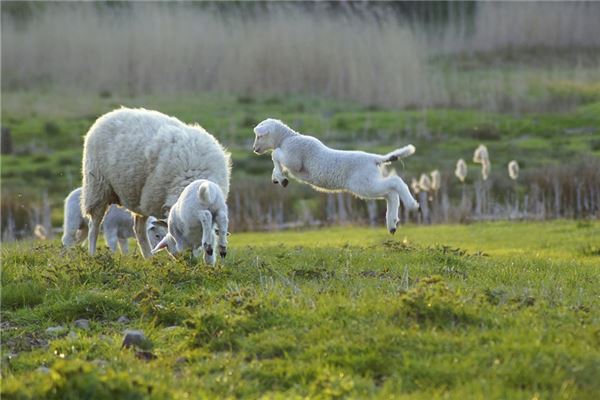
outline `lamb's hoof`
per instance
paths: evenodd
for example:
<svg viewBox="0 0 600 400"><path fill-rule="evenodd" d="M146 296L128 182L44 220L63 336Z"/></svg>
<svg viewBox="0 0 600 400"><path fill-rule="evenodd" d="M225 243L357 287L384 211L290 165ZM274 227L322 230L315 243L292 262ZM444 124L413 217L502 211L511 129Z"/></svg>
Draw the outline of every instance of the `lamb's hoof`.
<svg viewBox="0 0 600 400"><path fill-rule="evenodd" d="M281 183L284 188L288 185L289 182L288 179L283 179Z"/></svg>
<svg viewBox="0 0 600 400"><path fill-rule="evenodd" d="M213 254L213 249L211 245L205 243L204 246L205 251L208 256L212 256Z"/></svg>
<svg viewBox="0 0 600 400"><path fill-rule="evenodd" d="M220 246L220 254L221 258L225 258L227 254L226 247Z"/></svg>
<svg viewBox="0 0 600 400"><path fill-rule="evenodd" d="M388 231L393 235L395 234L396 230L396 228L393 228Z"/></svg>

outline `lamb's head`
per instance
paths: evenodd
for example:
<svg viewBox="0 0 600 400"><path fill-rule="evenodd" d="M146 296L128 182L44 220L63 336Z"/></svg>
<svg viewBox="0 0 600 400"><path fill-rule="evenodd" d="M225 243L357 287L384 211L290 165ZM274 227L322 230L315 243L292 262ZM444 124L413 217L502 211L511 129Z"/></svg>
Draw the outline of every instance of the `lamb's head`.
<svg viewBox="0 0 600 400"><path fill-rule="evenodd" d="M150 216L147 221L146 228L146 234L148 239L150 243L151 248L155 248L158 243L167 235L168 226L166 220L158 220L157 218Z"/></svg>
<svg viewBox="0 0 600 400"><path fill-rule="evenodd" d="M174 257L182 250L180 246L177 246L177 243L175 239L171 234L172 233L167 233L165 237L152 249L152 254L155 254L159 252L164 249L168 251L170 255Z"/></svg>
<svg viewBox="0 0 600 400"><path fill-rule="evenodd" d="M261 122L253 129L256 136L253 146L253 151L257 154L262 154L277 147L279 143L282 134L292 130L279 120L268 118Z"/></svg>

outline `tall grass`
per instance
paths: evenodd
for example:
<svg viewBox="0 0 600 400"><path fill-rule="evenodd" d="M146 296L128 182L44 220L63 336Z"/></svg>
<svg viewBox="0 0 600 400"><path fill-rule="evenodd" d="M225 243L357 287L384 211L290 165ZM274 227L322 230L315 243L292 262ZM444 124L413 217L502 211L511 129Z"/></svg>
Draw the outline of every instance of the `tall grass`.
<svg viewBox="0 0 600 400"><path fill-rule="evenodd" d="M447 23L434 25L380 12L384 5L368 4L363 12L323 13L316 8L280 4L247 6L252 12L222 12L189 4L131 4L125 7L111 7L94 4L60 4L47 4L25 20L5 11L2 16L2 89L6 90L53 85L103 92L117 92L131 95L167 91L214 91L253 95L267 93L310 93L386 107L479 106L491 109L523 107L542 100L548 83L560 81L584 83L600 79L598 49L600 45L600 4L586 3L477 4L474 14L450 16ZM583 48L574 57L554 57L540 61L544 68L514 69L501 67L497 59L507 51L531 50L537 48L550 49L554 52ZM447 59L448 54L473 54L483 52L492 57L492 69L488 63L476 79L464 57Z"/></svg>

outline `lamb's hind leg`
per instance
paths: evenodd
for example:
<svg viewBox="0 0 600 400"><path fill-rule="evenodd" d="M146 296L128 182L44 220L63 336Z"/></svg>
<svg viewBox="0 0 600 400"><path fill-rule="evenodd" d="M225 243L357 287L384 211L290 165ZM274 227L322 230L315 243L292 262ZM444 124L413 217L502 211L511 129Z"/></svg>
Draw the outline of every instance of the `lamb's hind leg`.
<svg viewBox="0 0 600 400"><path fill-rule="evenodd" d="M397 192L402 202L407 209L413 211L419 209L419 204L414 198L411 194L409 188L401 178L397 176L391 176L387 178L387 179L392 189Z"/></svg>
<svg viewBox="0 0 600 400"><path fill-rule="evenodd" d="M399 211L399 203L400 201L398 193L394 191L391 191L385 196L387 205L386 216L387 229L391 234L395 234L398 222L399 222L398 209Z"/></svg>
<svg viewBox="0 0 600 400"><path fill-rule="evenodd" d="M399 221L398 215L399 203L399 194L395 189L395 185L387 177L386 179L376 175L368 178L361 177L351 182L348 190L362 198L369 199L379 199L384 198L387 204L386 219L387 228L390 233L394 234L396 230L396 226Z"/></svg>
<svg viewBox="0 0 600 400"><path fill-rule="evenodd" d="M147 237L146 230L146 224L148 217L136 214L134 216L134 233L139 247L143 257L148 258L152 255L151 250L149 242Z"/></svg>

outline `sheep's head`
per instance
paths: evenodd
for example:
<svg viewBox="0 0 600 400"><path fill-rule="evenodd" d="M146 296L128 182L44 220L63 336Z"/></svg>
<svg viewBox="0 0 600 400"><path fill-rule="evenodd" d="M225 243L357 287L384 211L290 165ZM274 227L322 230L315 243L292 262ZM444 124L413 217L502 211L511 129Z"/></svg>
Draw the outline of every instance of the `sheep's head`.
<svg viewBox="0 0 600 400"><path fill-rule="evenodd" d="M253 129L256 136L253 146L253 151L257 154L263 154L266 152L275 148L277 144L275 141L278 136L278 133L290 128L278 120L269 118L261 122Z"/></svg>
<svg viewBox="0 0 600 400"><path fill-rule="evenodd" d="M147 222L146 229L146 234L152 248L155 248L158 243L167 235L167 230L168 228L166 220L159 220L154 217L149 217Z"/></svg>

